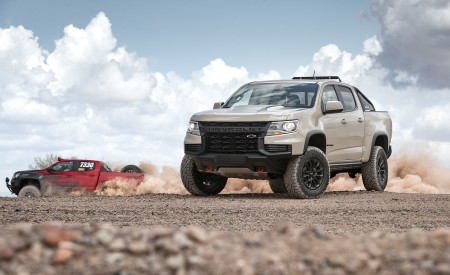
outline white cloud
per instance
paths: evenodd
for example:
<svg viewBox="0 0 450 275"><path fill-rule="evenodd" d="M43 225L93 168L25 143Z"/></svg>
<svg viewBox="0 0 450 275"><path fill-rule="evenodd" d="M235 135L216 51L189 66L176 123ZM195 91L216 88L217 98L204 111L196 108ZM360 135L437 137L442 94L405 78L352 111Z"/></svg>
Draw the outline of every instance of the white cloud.
<svg viewBox="0 0 450 275"><path fill-rule="evenodd" d="M373 59L367 54L356 55L354 59L352 54L339 49L337 45L329 44L319 49L319 51L313 55L312 62L308 65L299 67L294 74L296 76L312 76L315 71L315 75L337 75L341 77L341 79L352 82L353 81L372 67L373 63ZM369 41L373 41L372 37Z"/></svg>
<svg viewBox="0 0 450 275"><path fill-rule="evenodd" d="M27 99L20 97L18 97L5 101L1 104L2 110L0 114L1 119L8 123L20 123L24 124L45 123L47 124L55 122L56 117L58 114L58 110L55 108L39 102Z"/></svg>
<svg viewBox="0 0 450 275"><path fill-rule="evenodd" d="M380 54L383 50L381 44L376 36L372 36L364 41L363 44L363 52L373 56L376 56Z"/></svg>
<svg viewBox="0 0 450 275"><path fill-rule="evenodd" d="M450 104L449 103L445 104L437 104L431 107L424 108L419 117L415 121L417 126L415 129L415 134L427 139L431 141L446 142L450 143Z"/></svg>

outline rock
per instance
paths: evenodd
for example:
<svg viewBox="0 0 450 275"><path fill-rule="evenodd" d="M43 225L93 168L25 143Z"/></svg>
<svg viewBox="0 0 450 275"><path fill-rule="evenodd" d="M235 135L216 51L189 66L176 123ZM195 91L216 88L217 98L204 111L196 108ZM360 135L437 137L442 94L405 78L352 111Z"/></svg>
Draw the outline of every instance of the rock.
<svg viewBox="0 0 450 275"><path fill-rule="evenodd" d="M110 229L109 228L107 229L101 229L96 232L95 236L97 240L98 240L100 244L107 245L113 240L114 236Z"/></svg>
<svg viewBox="0 0 450 275"><path fill-rule="evenodd" d="M178 270L184 267L184 257L180 254L176 254L178 255L169 256L166 261L166 266L170 269L174 270Z"/></svg>
<svg viewBox="0 0 450 275"><path fill-rule="evenodd" d="M70 260L73 255L73 251L69 249L63 248L58 248L55 253L53 257L53 264L64 264L68 261Z"/></svg>
<svg viewBox="0 0 450 275"><path fill-rule="evenodd" d="M45 244L51 246L56 246L59 242L64 241L73 241L77 239L77 234L69 230L64 229L58 226L52 225L45 225L42 229L42 238Z"/></svg>
<svg viewBox="0 0 450 275"><path fill-rule="evenodd" d="M149 247L147 243L145 242L139 241L136 241L129 243L127 247L128 251L134 254L144 254L148 252L149 251Z"/></svg>
<svg viewBox="0 0 450 275"><path fill-rule="evenodd" d="M172 238L178 247L182 249L191 247L193 244L193 243L187 236L184 232L176 232L173 236Z"/></svg>
<svg viewBox="0 0 450 275"><path fill-rule="evenodd" d="M195 227L189 227L185 229L185 233L189 239L195 242L200 243L206 242L208 239L208 235L203 229Z"/></svg>
<svg viewBox="0 0 450 275"><path fill-rule="evenodd" d="M0 239L0 260L4 259L7 260L11 259L14 255L14 251L13 247L9 244L7 242L5 239Z"/></svg>
<svg viewBox="0 0 450 275"><path fill-rule="evenodd" d="M449 230L439 229L441 230L436 230L436 231L432 233L432 238L442 244L446 245L450 245L450 232Z"/></svg>
<svg viewBox="0 0 450 275"><path fill-rule="evenodd" d="M126 247L126 243L123 238L114 238L108 245L109 249L113 250L114 251L121 251L125 249Z"/></svg>
<svg viewBox="0 0 450 275"><path fill-rule="evenodd" d="M414 248L424 245L428 243L428 239L424 232L418 229L412 229L406 233L406 241L409 247Z"/></svg>
<svg viewBox="0 0 450 275"><path fill-rule="evenodd" d="M321 239L325 239L326 237L326 232L322 227L318 226L314 226L312 230L313 230L314 234L319 238Z"/></svg>
<svg viewBox="0 0 450 275"><path fill-rule="evenodd" d="M108 253L105 258L106 261L108 265L113 265L117 263L122 261L125 257L125 254L117 252L113 252L115 253Z"/></svg>

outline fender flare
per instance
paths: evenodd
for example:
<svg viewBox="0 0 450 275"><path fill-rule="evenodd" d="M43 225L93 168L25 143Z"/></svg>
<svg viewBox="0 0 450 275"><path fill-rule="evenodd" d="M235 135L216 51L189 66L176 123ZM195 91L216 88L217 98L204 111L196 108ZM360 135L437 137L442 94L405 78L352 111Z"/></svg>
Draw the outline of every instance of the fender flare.
<svg viewBox="0 0 450 275"><path fill-rule="evenodd" d="M27 177L20 178L20 188L19 190L25 185L23 184L30 180L37 181L39 184L39 189L43 195L46 189L45 181L43 179L43 175L42 175L38 173L33 173L26 176Z"/></svg>
<svg viewBox="0 0 450 275"><path fill-rule="evenodd" d="M372 153L374 146L375 148L375 143L378 138L381 137L383 138L383 143L382 147L386 154L388 158L391 154L390 146L387 133L379 131L373 134L371 145L370 153L370 157L372 157Z"/></svg>
<svg viewBox="0 0 450 275"><path fill-rule="evenodd" d="M319 130L311 130L313 131L308 132L305 138L305 140L303 152L304 153L306 152L309 144L309 142L312 136L317 135L323 136L325 143L323 147L322 148L318 147L320 149L326 154L326 146L327 148L326 141L326 136L324 132L325 131Z"/></svg>

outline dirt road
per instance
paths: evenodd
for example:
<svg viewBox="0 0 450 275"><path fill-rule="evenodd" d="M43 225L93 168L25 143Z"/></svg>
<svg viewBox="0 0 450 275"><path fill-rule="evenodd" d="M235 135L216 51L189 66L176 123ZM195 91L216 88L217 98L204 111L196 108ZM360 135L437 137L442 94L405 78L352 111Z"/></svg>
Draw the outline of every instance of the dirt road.
<svg viewBox="0 0 450 275"><path fill-rule="evenodd" d="M328 234L347 235L365 234L376 231L393 232L401 232L413 228L428 230L445 227L450 228L450 195L384 193L361 191L355 192L327 192L318 200L296 200L283 195L267 194L230 194L211 197L196 197L189 195L150 194L130 197L105 197L92 195L72 196L59 196L39 198L0 198L0 211L1 227L11 224L24 222L39 223L50 221L59 221L65 223L110 223L119 227L152 227L159 226L175 228L192 225L208 230L249 232L260 231L270 231L279 223L287 221L292 222L296 227L321 226Z"/></svg>

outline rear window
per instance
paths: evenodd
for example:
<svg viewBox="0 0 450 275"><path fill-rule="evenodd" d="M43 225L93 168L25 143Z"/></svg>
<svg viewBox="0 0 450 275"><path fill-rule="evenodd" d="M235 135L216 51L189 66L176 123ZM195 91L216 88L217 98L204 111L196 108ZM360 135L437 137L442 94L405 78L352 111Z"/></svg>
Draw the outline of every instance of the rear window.
<svg viewBox="0 0 450 275"><path fill-rule="evenodd" d="M363 111L375 111L375 109L373 105L361 92L357 92L357 94L363 109Z"/></svg>

